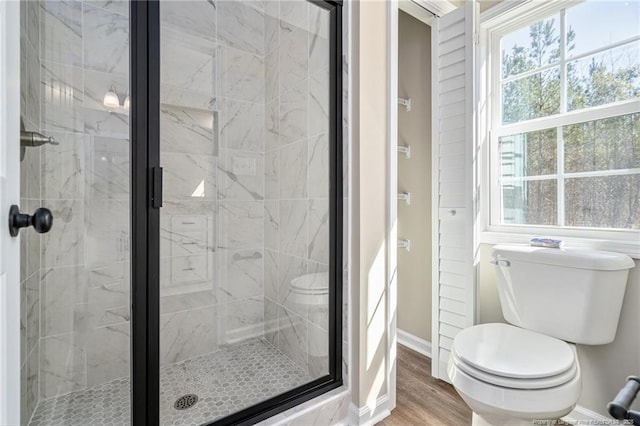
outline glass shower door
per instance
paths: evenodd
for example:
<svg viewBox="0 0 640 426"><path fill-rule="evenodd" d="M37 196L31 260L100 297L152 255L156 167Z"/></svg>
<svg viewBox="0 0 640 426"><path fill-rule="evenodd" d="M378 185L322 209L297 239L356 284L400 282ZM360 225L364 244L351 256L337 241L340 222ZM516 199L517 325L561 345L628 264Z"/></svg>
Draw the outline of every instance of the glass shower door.
<svg viewBox="0 0 640 426"><path fill-rule="evenodd" d="M160 161L164 174L160 250L160 412L162 424L199 424L219 420L329 374L329 195L330 87L329 10L303 0L254 2L237 0L207 1L161 1Z"/></svg>
<svg viewBox="0 0 640 426"><path fill-rule="evenodd" d="M50 209L54 221L49 232L40 234L31 228L21 229L21 313L22 350L21 417L23 425L78 425L101 424L107 418L112 425L130 424L130 297L129 72L129 2L43 1L20 1L21 17L21 116L23 125L20 192L22 212L32 214L40 207Z"/></svg>

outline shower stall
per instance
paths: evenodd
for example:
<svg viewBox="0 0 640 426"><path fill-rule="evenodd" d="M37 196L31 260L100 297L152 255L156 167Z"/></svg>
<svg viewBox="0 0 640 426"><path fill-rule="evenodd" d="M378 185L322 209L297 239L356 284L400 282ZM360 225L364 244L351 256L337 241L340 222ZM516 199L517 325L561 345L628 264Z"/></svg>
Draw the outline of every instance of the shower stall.
<svg viewBox="0 0 640 426"><path fill-rule="evenodd" d="M21 232L21 425L182 425L254 423L342 385L342 221L341 2L325 0L195 0L191 1L21 0L21 114L26 135L39 143L25 143L21 162L20 211L30 213L41 207L50 210L54 222L46 234L25 227Z"/></svg>

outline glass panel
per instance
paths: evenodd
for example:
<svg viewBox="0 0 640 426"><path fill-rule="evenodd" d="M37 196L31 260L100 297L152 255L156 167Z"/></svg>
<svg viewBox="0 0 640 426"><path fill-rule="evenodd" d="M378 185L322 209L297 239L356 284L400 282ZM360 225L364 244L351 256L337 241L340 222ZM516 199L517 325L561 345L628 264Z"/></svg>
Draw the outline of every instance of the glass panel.
<svg viewBox="0 0 640 426"><path fill-rule="evenodd" d="M553 68L548 70L502 84L502 120L503 124L513 123L530 119L547 116L558 113L560 109L560 77L559 68Z"/></svg>
<svg viewBox="0 0 640 426"><path fill-rule="evenodd" d="M502 208L503 224L522 224L553 225L557 225L557 185L556 180L536 180L534 181L521 181L505 183L502 184Z"/></svg>
<svg viewBox="0 0 640 426"><path fill-rule="evenodd" d="M568 111L601 105L640 97L640 48L638 43L631 43L626 45L567 63Z"/></svg>
<svg viewBox="0 0 640 426"><path fill-rule="evenodd" d="M556 165L557 129L550 129L502 137L499 139L501 158L501 176L510 178L519 177L554 174L556 171Z"/></svg>
<svg viewBox="0 0 640 426"><path fill-rule="evenodd" d="M563 135L565 147L565 171L569 173L574 172L584 172L600 170L606 170L640 168L640 114L631 114L623 116L572 125L563 127Z"/></svg>
<svg viewBox="0 0 640 426"><path fill-rule="evenodd" d="M568 226L607 228L640 229L640 174L631 175L566 179L566 186L565 221Z"/></svg>
<svg viewBox="0 0 640 426"><path fill-rule="evenodd" d="M161 163L164 169L164 206L161 210L161 424L201 423L216 420L328 374L328 333L329 193L329 17L328 12L307 1L255 1L161 1ZM186 394L197 394L199 401L185 411L174 407L190 401L178 399Z"/></svg>
<svg viewBox="0 0 640 426"><path fill-rule="evenodd" d="M540 21L504 36L501 40L502 60L502 77L504 78L540 68L545 65L556 63L560 58L560 23L559 15L555 15Z"/></svg>
<svg viewBox="0 0 640 426"><path fill-rule="evenodd" d="M21 113L26 131L34 131L55 139L56 144L46 143L38 147L26 147L21 165L21 209L31 214L40 206L50 209L54 217L52 230L39 236L32 228L21 230L22 256L21 274L22 284L22 424L102 424L105 418L114 424L128 424L130 416L130 309L129 111L129 22L127 2L57 1L21 1L23 19L21 23Z"/></svg>
<svg viewBox="0 0 640 426"><path fill-rule="evenodd" d="M568 57L570 57L608 46L617 42L623 41L638 35L640 31L640 3L636 1L614 1L588 0L566 10L566 14L568 45L572 46L568 51Z"/></svg>

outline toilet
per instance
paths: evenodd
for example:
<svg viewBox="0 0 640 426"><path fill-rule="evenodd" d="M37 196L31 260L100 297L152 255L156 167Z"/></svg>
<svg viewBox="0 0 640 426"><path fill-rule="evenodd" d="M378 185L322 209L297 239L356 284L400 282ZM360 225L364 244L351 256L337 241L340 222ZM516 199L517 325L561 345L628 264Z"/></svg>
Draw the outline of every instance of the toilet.
<svg viewBox="0 0 640 426"><path fill-rule="evenodd" d="M291 280L289 297L291 302L297 307L298 312L305 312L309 320L317 325L326 325L323 327L309 327L307 331L309 340L308 355L319 359L325 359L328 352L328 342L327 333L324 329L328 328L329 290L329 281L327 272L320 272L301 275Z"/></svg>
<svg viewBox="0 0 640 426"><path fill-rule="evenodd" d="M614 341L629 271L634 265L632 259L624 254L589 250L544 248L521 245L496 245L492 251L492 262L496 268L498 292L503 316L509 324L491 323L473 326L459 332L454 339L448 364L448 376L456 390L473 411L472 424L500 426L531 425L533 420L552 420L565 416L574 409L581 392L581 371L575 345L604 345Z"/></svg>

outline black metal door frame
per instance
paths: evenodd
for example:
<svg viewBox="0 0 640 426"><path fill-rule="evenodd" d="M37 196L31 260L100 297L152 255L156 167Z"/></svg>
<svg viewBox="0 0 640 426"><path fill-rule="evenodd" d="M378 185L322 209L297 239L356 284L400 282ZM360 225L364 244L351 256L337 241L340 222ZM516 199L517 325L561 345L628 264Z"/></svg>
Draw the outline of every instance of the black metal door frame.
<svg viewBox="0 0 640 426"><path fill-rule="evenodd" d="M141 1L131 0L130 5L130 17L131 139L131 392L132 425L160 425L159 336L160 297L159 282L161 186L160 143L160 4L158 0ZM342 385L342 323L343 229L343 155L342 120L342 0L306 0L330 13L330 87L329 106L330 126L329 153L330 189L329 194L330 248L329 275L329 374L219 420L206 424L211 426L253 424L307 401Z"/></svg>

